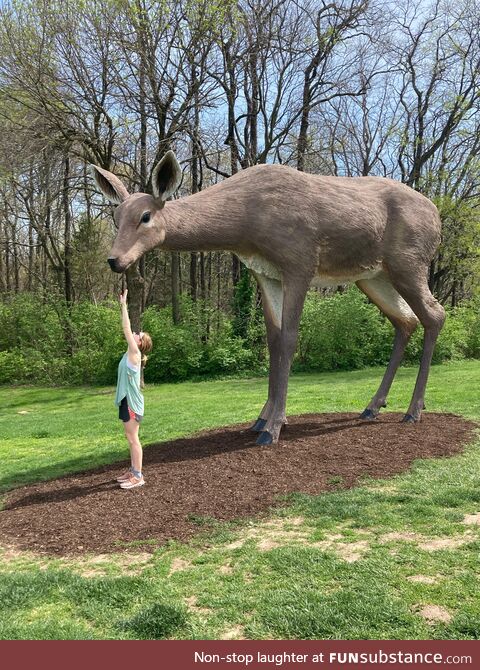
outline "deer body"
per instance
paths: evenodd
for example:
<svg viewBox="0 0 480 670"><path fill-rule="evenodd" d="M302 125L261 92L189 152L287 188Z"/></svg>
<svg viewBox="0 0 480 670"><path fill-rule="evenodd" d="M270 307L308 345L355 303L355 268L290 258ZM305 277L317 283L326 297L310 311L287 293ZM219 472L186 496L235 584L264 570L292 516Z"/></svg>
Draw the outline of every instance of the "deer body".
<svg viewBox="0 0 480 670"><path fill-rule="evenodd" d="M391 360L379 389L362 415L366 419L374 419L385 402L387 394L409 338L419 321L424 325L426 336L420 371L406 420L419 420L434 343L444 319L444 311L430 293L427 282L428 269L440 239L440 219L435 206L425 197L399 182L375 177L348 178L310 175L285 166L273 165L256 165L208 189L178 200L164 202L178 186L180 169L171 151L154 170L152 182L155 197L145 194L130 195L116 177L99 168L93 168L97 183L106 195L120 204L115 213L119 229L109 260L112 269L121 273L144 253L155 246L174 251L201 251L224 250L234 252L253 273L261 289L270 359L269 396L253 429L260 432L258 443L277 442L285 418L285 407L289 370L296 344L299 322L307 289L312 285L327 286L353 282L388 316L397 331Z"/></svg>

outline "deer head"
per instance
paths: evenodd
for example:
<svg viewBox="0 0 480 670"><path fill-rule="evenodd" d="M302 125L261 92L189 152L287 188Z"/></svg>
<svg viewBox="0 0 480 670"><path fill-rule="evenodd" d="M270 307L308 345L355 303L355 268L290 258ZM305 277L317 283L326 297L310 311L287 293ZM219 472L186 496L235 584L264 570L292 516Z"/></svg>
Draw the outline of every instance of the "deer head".
<svg viewBox="0 0 480 670"><path fill-rule="evenodd" d="M118 177L106 170L95 165L91 165L93 176L99 189L107 199L118 205L114 212L114 217L118 230L115 240L108 259L108 263L113 271L122 273L145 253L156 246L161 245L165 238L164 218L161 213L166 201L176 190L179 186L182 178L182 171L173 151L168 151L152 171L152 185L153 195L142 193L130 194Z"/></svg>

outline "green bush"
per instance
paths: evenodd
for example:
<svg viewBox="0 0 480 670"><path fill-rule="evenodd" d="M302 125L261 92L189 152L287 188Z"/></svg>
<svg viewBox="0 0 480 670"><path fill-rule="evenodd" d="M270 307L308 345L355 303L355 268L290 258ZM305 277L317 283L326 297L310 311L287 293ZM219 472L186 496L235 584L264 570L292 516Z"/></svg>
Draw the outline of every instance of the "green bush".
<svg viewBox="0 0 480 670"><path fill-rule="evenodd" d="M351 369L387 364L393 345L394 330L387 318L357 290L352 287L346 292L323 298L319 294L311 292L307 297L301 323L295 365L296 369L325 371L339 369ZM449 360L480 357L480 305L473 301L462 306L446 309L447 317L434 351L433 363L440 363ZM422 351L424 331L420 324L407 346L404 363L415 365L419 363Z"/></svg>
<svg viewBox="0 0 480 670"><path fill-rule="evenodd" d="M73 342L71 354L67 357L66 374L72 384L111 384L115 383L119 359L126 349L126 343L120 325L120 311L117 305L96 305L85 302L74 306L70 311L69 320Z"/></svg>
<svg viewBox="0 0 480 670"><path fill-rule="evenodd" d="M54 384L59 382L64 374L61 349L64 338L64 333L60 317L59 306L54 302L49 304L35 296L28 294L17 295L11 302L0 304L0 352L2 356L0 383L31 383Z"/></svg>
<svg viewBox="0 0 480 670"><path fill-rule="evenodd" d="M480 316L479 305L472 301L462 306L446 309L446 318L445 323L437 341L432 360L434 364L450 360L456 360L468 358L480 358ZM423 343L423 328L419 326L412 337L405 354L405 363L410 364L416 364L420 361Z"/></svg>
<svg viewBox="0 0 480 670"><path fill-rule="evenodd" d="M114 384L119 360L126 348L120 321L120 311L116 303L97 305L84 302L67 309L65 304L52 298L49 302L34 295L22 294L0 304L0 384ZM146 382L180 381L195 377L258 372L265 370L267 362L264 325L254 305L244 338L235 334L231 318L215 311L208 304L183 298L182 303L182 324L173 326L171 309L151 307L144 314L142 328L150 332L154 344L145 373ZM295 370L344 370L387 364L393 344L393 329L387 318L354 287L345 292L326 297L314 292L308 293L301 321L298 345L294 363ZM463 358L480 358L480 299L447 311L447 318L434 353L434 363ZM418 327L406 351L405 363L417 365L420 359L423 339L423 329Z"/></svg>
<svg viewBox="0 0 480 670"><path fill-rule="evenodd" d="M21 351L17 350L10 351L0 351L0 384L8 384L17 383L23 381L23 376L22 372L24 367L24 357Z"/></svg>
<svg viewBox="0 0 480 670"><path fill-rule="evenodd" d="M47 303L37 296L29 294L20 294L8 302L0 304L0 350L22 349L30 348L47 353L54 352L63 339L62 327L59 317L59 306L54 301Z"/></svg>
<svg viewBox="0 0 480 670"><path fill-rule="evenodd" d="M207 375L224 374L230 374L244 370L251 370L256 368L257 364L254 351L247 348L243 339L234 335L231 323L227 322L223 326L222 330L210 341L207 343L204 354L202 369L202 373Z"/></svg>
<svg viewBox="0 0 480 670"><path fill-rule="evenodd" d="M222 316L217 322L214 330L211 329L207 339L206 325L207 319L212 317L212 311L205 305L200 302L192 303L187 297L182 300L182 321L180 325L173 325L171 309L151 307L146 310L143 316L143 328L152 336L153 348L148 357L148 364L145 370L145 379L149 382L181 381L193 377L230 373L251 368L253 363L253 353L245 347L242 339L233 335L231 323Z"/></svg>
<svg viewBox="0 0 480 670"><path fill-rule="evenodd" d="M151 306L145 312L143 318L143 329L151 335L154 347L148 357L148 364L145 370L145 380L151 382L178 381L184 380L198 373L201 367L202 351L202 343L196 332L185 323L177 326L173 325L170 308L159 309Z"/></svg>
<svg viewBox="0 0 480 670"><path fill-rule="evenodd" d="M294 367L299 370L314 370L323 371L352 369L388 363L393 339L393 329L387 319L356 289L353 288L344 293L337 293L329 297L323 297L318 293L310 292L307 297L302 315L297 350Z"/></svg>
<svg viewBox="0 0 480 670"><path fill-rule="evenodd" d="M52 300L49 305L34 295L24 294L15 297L7 303L0 304L0 383L75 384L103 383L114 384L119 357L125 349L125 342L119 326L119 308L81 303L67 310L65 304Z"/></svg>
<svg viewBox="0 0 480 670"><path fill-rule="evenodd" d="M464 339L464 354L465 358L480 358L480 299L477 298L466 304L458 307L453 310L451 315L457 320L464 325L465 330Z"/></svg>

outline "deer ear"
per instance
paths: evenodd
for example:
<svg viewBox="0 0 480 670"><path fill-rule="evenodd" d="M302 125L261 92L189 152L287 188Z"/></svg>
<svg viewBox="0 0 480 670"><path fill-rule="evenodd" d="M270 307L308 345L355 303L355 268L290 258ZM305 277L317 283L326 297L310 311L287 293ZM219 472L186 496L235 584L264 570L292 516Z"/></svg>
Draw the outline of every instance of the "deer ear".
<svg viewBox="0 0 480 670"><path fill-rule="evenodd" d="M177 159L173 151L169 150L155 167L152 174L152 187L155 198L165 201L177 190L182 180L182 171Z"/></svg>
<svg viewBox="0 0 480 670"><path fill-rule="evenodd" d="M117 204L121 204L129 195L128 191L118 177L106 170L97 166L90 164L91 171L95 181L99 189L107 199Z"/></svg>

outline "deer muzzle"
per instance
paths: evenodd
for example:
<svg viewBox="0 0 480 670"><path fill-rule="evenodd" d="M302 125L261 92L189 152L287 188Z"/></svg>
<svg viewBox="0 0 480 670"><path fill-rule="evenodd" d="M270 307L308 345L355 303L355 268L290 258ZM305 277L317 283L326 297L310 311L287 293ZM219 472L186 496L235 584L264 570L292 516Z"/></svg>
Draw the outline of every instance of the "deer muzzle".
<svg viewBox="0 0 480 670"><path fill-rule="evenodd" d="M109 257L107 260L111 270L117 273L120 273L124 271L118 266L117 259L115 258Z"/></svg>

